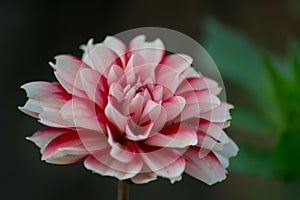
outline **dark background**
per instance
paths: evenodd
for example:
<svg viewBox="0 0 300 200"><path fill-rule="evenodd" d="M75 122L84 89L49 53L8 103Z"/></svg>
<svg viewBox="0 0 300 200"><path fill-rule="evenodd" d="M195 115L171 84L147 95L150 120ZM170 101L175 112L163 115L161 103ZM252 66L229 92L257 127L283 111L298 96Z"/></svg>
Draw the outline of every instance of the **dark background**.
<svg viewBox="0 0 300 200"><path fill-rule="evenodd" d="M34 119L26 116L17 110L17 105L22 105L26 102L25 92L18 88L24 83L35 80L54 80L53 72L47 64L56 54L69 53L78 56L82 55L78 47L92 37L97 41L102 41L107 34L112 35L133 28L147 26L158 26L177 30L195 39L201 38L200 21L207 16L213 16L223 23L243 30L256 42L279 53L283 53L288 35L300 36L300 21L292 14L288 1L278 0L235 0L227 1L205 0L186 0L182 1L168 0L152 0L144 1L140 0L118 1L66 1L0 0L0 30L1 80L1 112L0 116L1 134L1 168L0 199L7 200L23 199L27 200L106 199L116 199L116 179L93 174L83 168L82 163L64 166L51 165L40 161L39 150L30 142L26 141L24 137L29 136L41 127ZM297 190L296 186L286 184L279 180L265 180L255 176L239 175L230 172L228 179L224 182L211 187L186 175L182 181L172 185L166 180L161 179L146 185L131 185L131 200L144 199L207 199L293 199L289 194L289 190Z"/></svg>

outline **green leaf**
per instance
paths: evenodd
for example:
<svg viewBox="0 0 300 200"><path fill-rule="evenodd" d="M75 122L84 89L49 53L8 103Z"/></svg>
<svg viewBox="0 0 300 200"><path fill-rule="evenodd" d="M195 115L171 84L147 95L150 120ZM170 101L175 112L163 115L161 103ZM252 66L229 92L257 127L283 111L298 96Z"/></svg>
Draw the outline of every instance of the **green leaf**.
<svg viewBox="0 0 300 200"><path fill-rule="evenodd" d="M237 107L233 110L232 111L232 124L239 129L247 127L248 132L249 131L253 131L254 134L259 134L263 133L268 132L269 128L269 124L261 115L257 115L253 110L241 107Z"/></svg>
<svg viewBox="0 0 300 200"><path fill-rule="evenodd" d="M292 67L292 72L294 76L293 77L296 85L299 86L300 86L300 45L298 41L296 39L292 38L289 42L288 47L288 60L291 62L289 63Z"/></svg>
<svg viewBox="0 0 300 200"><path fill-rule="evenodd" d="M239 144L239 152L238 156L231 159L230 167L229 170L238 173L259 175L263 177L270 177L274 176L277 172L277 166L274 158L273 157L273 153L271 150L265 149L258 149L248 145L244 144Z"/></svg>
<svg viewBox="0 0 300 200"><path fill-rule="evenodd" d="M290 76L286 75L289 73L282 73L282 70L279 70L280 68L276 68L270 60L269 58L265 57L264 62L265 68L267 73L266 80L266 84L267 88L266 92L266 96L268 99L270 110L269 116L274 119L274 126L278 132L283 132L291 127L298 126L300 119L300 92L299 88L300 84L300 69L297 56L295 51L294 56L290 56L290 67L284 70L290 72ZM282 65L281 68L284 68Z"/></svg>
<svg viewBox="0 0 300 200"><path fill-rule="evenodd" d="M239 86L227 91L228 94L235 92L234 98L231 101L235 104L236 108L233 112L233 121L232 126L242 127L248 130L263 131L270 128L270 123L263 113L264 113L266 102L263 90L264 80L264 70L262 60L261 52L260 48L243 33L235 29L224 26L212 18L207 18L202 25L202 39L203 45L217 65L224 80L234 85ZM244 102L246 98L247 103Z"/></svg>
<svg viewBox="0 0 300 200"><path fill-rule="evenodd" d="M276 159L279 164L280 171L282 175L288 178L291 178L296 176L300 177L300 148L299 144L300 140L300 134L299 129L295 131L293 130L289 130L282 133L275 150Z"/></svg>
<svg viewBox="0 0 300 200"><path fill-rule="evenodd" d="M261 60L261 52L259 47L244 34L237 30L223 26L214 19L209 18L204 21L202 28L203 32L202 42L203 40L203 45L212 57L221 73L224 78L237 84L241 85L249 94L250 98L253 98L256 102L261 103L263 98L261 88L263 84L263 66Z"/></svg>
<svg viewBox="0 0 300 200"><path fill-rule="evenodd" d="M288 0L288 9L293 16L298 19L300 19L300 1L298 0Z"/></svg>
<svg viewBox="0 0 300 200"><path fill-rule="evenodd" d="M265 83L265 95L267 99L268 103L267 105L269 109L268 116L272 119L273 123L273 130L275 126L280 133L286 126L287 117L285 111L284 106L287 102L286 96L284 93L285 89L287 86L287 81L275 67L269 57L265 56L263 61L265 68L266 72Z"/></svg>
<svg viewBox="0 0 300 200"><path fill-rule="evenodd" d="M294 40L290 43L288 56L285 61L282 57L271 54L267 57L262 55L260 48L256 45L243 33L231 28L226 27L212 19L206 19L203 25L203 38L204 46L208 51L217 65L225 81L232 84L231 90L227 90L228 93L235 93L233 100L236 108L232 113L232 128L238 130L244 129L250 140L246 140L244 144L238 143L240 150L238 156L232 159L230 170L241 173L256 174L265 177L276 176L280 175L284 177L300 177L300 88L300 44ZM275 145L266 149L259 148L255 142L250 145L252 139L260 135L263 131L277 134L267 135L271 141L277 141ZM253 102L257 107L253 106Z"/></svg>

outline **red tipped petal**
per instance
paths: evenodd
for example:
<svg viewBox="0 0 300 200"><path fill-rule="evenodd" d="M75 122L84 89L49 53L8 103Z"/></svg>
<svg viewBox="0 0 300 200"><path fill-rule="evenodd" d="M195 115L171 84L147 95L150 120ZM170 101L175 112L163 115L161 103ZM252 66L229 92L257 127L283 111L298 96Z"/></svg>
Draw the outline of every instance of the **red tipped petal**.
<svg viewBox="0 0 300 200"><path fill-rule="evenodd" d="M98 131L103 133L105 129L106 121L104 115L98 112L96 104L91 101L87 99L77 98L73 98L73 99L69 101L64 105L60 111L61 114L63 119L76 127L80 127L92 130Z"/></svg>
<svg viewBox="0 0 300 200"><path fill-rule="evenodd" d="M91 69L82 69L80 72L80 76L83 86L84 90L87 94L88 98L99 105L101 109L104 109L107 103L107 89L108 91L107 81L105 77L95 70Z"/></svg>
<svg viewBox="0 0 300 200"><path fill-rule="evenodd" d="M140 154L144 161L149 167L153 172L160 176L172 179L173 178L180 176L183 172L185 167L185 161L181 154L175 150L171 148L162 148L155 151L149 152L140 152Z"/></svg>
<svg viewBox="0 0 300 200"><path fill-rule="evenodd" d="M226 178L226 173L220 162L214 154L213 152L208 153L204 158L200 159L199 160L198 153L200 149L201 148L195 147L191 147L186 151L184 155L186 159L186 165L185 172L199 180L200 180L210 185L223 180Z"/></svg>
<svg viewBox="0 0 300 200"><path fill-rule="evenodd" d="M197 134L195 130L183 124L171 124L162 129L160 132L149 138L145 141L146 146L147 145L164 147L168 147L183 148L192 145L196 145L197 143Z"/></svg>
<svg viewBox="0 0 300 200"><path fill-rule="evenodd" d="M204 113L202 113L200 117L204 119L208 120L212 122L225 122L231 119L231 117L229 111L229 110L233 108L233 106L224 102L222 102L218 107L214 108L214 109Z"/></svg>
<svg viewBox="0 0 300 200"><path fill-rule="evenodd" d="M114 51L107 47L102 44L97 44L89 53L87 60L90 60L91 64L92 63L91 67L96 70L101 74L107 77L108 74L112 66L116 64L121 66L122 64L120 59L116 53Z"/></svg>
<svg viewBox="0 0 300 200"><path fill-rule="evenodd" d="M185 54L173 54L166 56L163 60L162 64L170 67L177 71L180 74L186 70L188 68L189 68L193 61L193 59L189 56Z"/></svg>
<svg viewBox="0 0 300 200"><path fill-rule="evenodd" d="M92 155L85 159L84 164L87 169L91 170L96 173L98 173L104 176L112 176L118 178L119 180L123 180L131 178L138 174L142 168L143 164L142 160L138 157L137 157L130 162L128 163L124 163L117 160L110 156L110 149L108 148L103 150L102 150L93 155Z"/></svg>
<svg viewBox="0 0 300 200"><path fill-rule="evenodd" d="M109 36L107 36L103 42L103 46L104 45L109 48L113 50L120 58L122 62L123 67L125 67L127 60L126 56L127 50L126 46L122 41L115 37Z"/></svg>
<svg viewBox="0 0 300 200"><path fill-rule="evenodd" d="M84 147L77 133L73 131L68 132L58 136L51 141L45 148L43 152L42 160L45 160L50 163L59 164L67 164L79 161L89 154L88 153Z"/></svg>
<svg viewBox="0 0 300 200"><path fill-rule="evenodd" d="M30 137L25 138L33 142L39 147L41 148L41 151L43 151L44 147L55 138L60 135L64 134L64 133L68 132L68 129L64 129L48 127L46 128L44 128L38 131Z"/></svg>
<svg viewBox="0 0 300 200"><path fill-rule="evenodd" d="M143 34L132 39L129 45L129 53L132 54L138 54L142 56L145 61L145 63L151 63L158 64L162 59L164 55L165 49L163 42L159 39L157 39L151 42L145 42L146 38Z"/></svg>
<svg viewBox="0 0 300 200"><path fill-rule="evenodd" d="M174 96L166 100L162 103L162 105L165 109L167 114L167 119L165 120L169 121L172 120L179 115L182 111L186 103L185 99L182 97L178 96Z"/></svg>

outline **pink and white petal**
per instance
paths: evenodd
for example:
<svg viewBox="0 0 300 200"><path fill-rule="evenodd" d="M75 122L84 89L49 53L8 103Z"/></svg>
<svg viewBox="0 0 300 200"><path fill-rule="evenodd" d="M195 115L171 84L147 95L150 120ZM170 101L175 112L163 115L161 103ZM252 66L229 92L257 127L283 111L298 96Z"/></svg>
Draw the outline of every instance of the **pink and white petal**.
<svg viewBox="0 0 300 200"><path fill-rule="evenodd" d="M131 178L131 181L136 184L144 184L149 183L149 182L157 179L157 175L151 171L151 169L144 163L143 167L140 173L135 176Z"/></svg>
<svg viewBox="0 0 300 200"><path fill-rule="evenodd" d="M57 164L67 164L79 161L85 157L89 154L87 150L84 147L76 131L71 131L66 133L65 133L58 136L51 141L45 148L43 152L42 159L43 160L50 163Z"/></svg>
<svg viewBox="0 0 300 200"><path fill-rule="evenodd" d="M68 93L78 97L86 98L87 96L85 92L85 91L82 90L64 80L62 77L55 72L54 73L57 79L62 86ZM79 79L78 77L77 79Z"/></svg>
<svg viewBox="0 0 300 200"><path fill-rule="evenodd" d="M57 76L62 78L63 80L72 85L80 90L84 90L79 75L80 70L85 68L89 68L89 66L87 65L78 58L73 56L65 55L55 56L56 62L56 64L55 64L57 68L56 73Z"/></svg>
<svg viewBox="0 0 300 200"><path fill-rule="evenodd" d="M200 149L199 147L191 147L185 152L184 156L186 159L186 165L185 172L190 175L197 179L202 181L209 185L211 185L217 182L219 182L225 179L226 177L226 172L222 166L220 162L213 152L208 153L204 158L200 159L199 160L198 153Z"/></svg>
<svg viewBox="0 0 300 200"><path fill-rule="evenodd" d="M142 89L141 94L147 99L151 99L152 101L151 93L151 89L146 86ZM153 81L149 78L147 79L146 79L144 83L145 85L149 85L153 84ZM160 100L159 102L161 102Z"/></svg>
<svg viewBox="0 0 300 200"><path fill-rule="evenodd" d="M102 133L95 131L86 130L82 129L83 130L79 129L76 130L84 148L90 153L88 154L93 154L98 151L103 149L109 147L109 144L107 140L108 140L106 135Z"/></svg>
<svg viewBox="0 0 300 200"><path fill-rule="evenodd" d="M166 111L167 115L167 117L166 121L168 121L172 120L179 115L182 111L184 107L186 102L184 98L179 96L174 96L166 100L162 103L162 105Z"/></svg>
<svg viewBox="0 0 300 200"><path fill-rule="evenodd" d="M203 108L207 109L205 108L211 107L205 104L204 107L202 107L203 105L199 105L198 103L195 103L191 104L186 104L180 115L174 119L174 122L177 122L189 120L195 118L202 118L202 114Z"/></svg>
<svg viewBox="0 0 300 200"><path fill-rule="evenodd" d="M110 154L111 156L121 162L126 163L130 162L131 161L135 158L136 154L136 150L135 150L134 146L133 146L129 144L122 144L116 141L116 134L113 134L110 128L110 127L107 126L108 143L109 143L111 147Z"/></svg>
<svg viewBox="0 0 300 200"><path fill-rule="evenodd" d="M213 80L205 77L191 77L183 80L179 86L176 91L177 96L178 95L185 92L189 91L202 90L209 90L212 94L217 95L220 93L221 89L216 81Z"/></svg>
<svg viewBox="0 0 300 200"><path fill-rule="evenodd" d="M186 104L184 108L180 114L181 115L177 116L173 121L176 122L174 123L183 121L193 118L199 118L201 114L201 109L198 103L193 103L195 104Z"/></svg>
<svg viewBox="0 0 300 200"><path fill-rule="evenodd" d="M148 165L151 170L159 176L171 179L171 178L175 178L180 176L183 172L185 168L185 160L179 152L172 148L161 148L154 151L147 151L147 152L142 149L140 152L140 155L145 163Z"/></svg>
<svg viewBox="0 0 300 200"><path fill-rule="evenodd" d="M215 151L227 158L230 158L236 156L239 149L237 145L235 144L233 140L229 138L229 142L223 146L223 147L222 151Z"/></svg>
<svg viewBox="0 0 300 200"><path fill-rule="evenodd" d="M51 93L50 92L49 97L41 99L40 98L40 102L39 102L42 107L59 108L61 108L66 102L70 100L69 95L67 98L64 93L60 93L56 92L58 93Z"/></svg>
<svg viewBox="0 0 300 200"><path fill-rule="evenodd" d="M127 112L127 114L129 114L129 105L135 96L138 95L137 91L136 86L132 87L131 85L127 84L125 88L123 90L125 94L123 101L123 102L127 102L126 103L124 106L128 105L126 106L128 106L126 109L123 110ZM141 95L140 93L139 95Z"/></svg>
<svg viewBox="0 0 300 200"><path fill-rule="evenodd" d="M198 157L201 158L205 157L209 152L213 150L217 150L221 151L223 148L223 144L222 144L205 134L199 131L197 133L198 142L197 146L200 147L199 153Z"/></svg>
<svg viewBox="0 0 300 200"><path fill-rule="evenodd" d="M186 104L193 104L197 103L199 106L201 113L206 112L215 108L221 104L221 103L218 97L208 91L197 90L195 91L189 91L181 94L180 96L181 96L186 100Z"/></svg>
<svg viewBox="0 0 300 200"><path fill-rule="evenodd" d="M68 128L73 127L73 125L63 119L60 113L60 108L54 108L46 107L42 107L42 111L43 110L38 116L39 120L39 122L43 124L51 127L64 128Z"/></svg>
<svg viewBox="0 0 300 200"><path fill-rule="evenodd" d="M90 52L88 56L87 60L91 60L92 65L90 66L94 69L98 71L98 72L106 77L107 77L108 74L112 65L117 65L122 66L121 60L120 59L116 53L114 51L107 47L102 44L97 44Z"/></svg>
<svg viewBox="0 0 300 200"><path fill-rule="evenodd" d="M27 114L33 117L38 118L39 113L43 112L42 111L42 109L40 105L40 102L34 99L28 99L28 100L24 106L23 107L19 106L18 109L25 113L26 114Z"/></svg>
<svg viewBox="0 0 300 200"><path fill-rule="evenodd" d="M211 122L205 119L197 118L191 118L189 119L184 121L185 124L187 124L194 129L198 130L200 126L201 125L203 125L209 123L215 124L214 125L219 127L220 129L224 129L229 127L230 125L230 121L222 122Z"/></svg>
<svg viewBox="0 0 300 200"><path fill-rule="evenodd" d="M236 144L229 138L229 142L223 146L223 147L222 151L214 151L215 154L220 161L222 165L224 168L228 168L229 164L229 158L233 157L237 155L239 149L238 148Z"/></svg>
<svg viewBox="0 0 300 200"><path fill-rule="evenodd" d="M169 66L161 64L159 64L156 69L155 71L156 79L156 83L166 88L172 92L174 95L177 88L182 80L182 77L176 70Z"/></svg>
<svg viewBox="0 0 300 200"><path fill-rule="evenodd" d="M140 121L137 123L142 124L149 121L157 121L157 119L158 119L162 109L162 106L158 103L155 102L151 100L148 100L145 104L141 117Z"/></svg>
<svg viewBox="0 0 300 200"><path fill-rule="evenodd" d="M180 174L180 176L172 178L169 179L171 183L172 184L173 184L178 181L181 181L182 180L182 176Z"/></svg>
<svg viewBox="0 0 300 200"><path fill-rule="evenodd" d="M65 118L63 119L71 124L72 124L78 128L82 128L95 131L97 132L104 133L104 128L107 122L106 118L103 114L99 113L98 113L94 116L84 117L70 118Z"/></svg>
<svg viewBox="0 0 300 200"><path fill-rule="evenodd" d="M142 83L155 83L155 72L156 64L152 63L147 63L142 65L136 66L133 69L133 70L135 77L139 77L136 79Z"/></svg>
<svg viewBox="0 0 300 200"><path fill-rule="evenodd" d="M50 142L55 138L58 136L63 134L69 131L68 129L64 129L58 128L46 127L48 128L44 128L38 131L31 136L25 138L33 142L39 147L41 148L41 151L42 153L46 145Z"/></svg>
<svg viewBox="0 0 300 200"><path fill-rule="evenodd" d="M27 98L28 97L32 99L36 99L36 100L48 98L51 95L49 94L61 93L65 93L66 100L67 99L71 98L61 86L59 83L55 82L49 82L38 81L34 82L27 83L21 86L21 88L25 90L27 94Z"/></svg>
<svg viewBox="0 0 300 200"><path fill-rule="evenodd" d="M214 151L215 156L217 157L221 164L224 169L228 168L229 166L229 158L228 158L224 156L218 152Z"/></svg>
<svg viewBox="0 0 300 200"><path fill-rule="evenodd" d="M111 123L112 123L117 126L119 130L124 131L125 131L125 129L127 122L129 118L128 116L124 116L118 109L120 109L118 104L117 100L115 100L112 96L108 96L108 103L105 109L105 115Z"/></svg>
<svg viewBox="0 0 300 200"><path fill-rule="evenodd" d="M229 142L229 138L228 137L221 127L220 127L213 123L209 123L205 122L207 123L199 123L199 130L200 130L213 138L217 141L218 141L223 144L225 144Z"/></svg>
<svg viewBox="0 0 300 200"><path fill-rule="evenodd" d="M129 146L122 145L118 143L114 143L113 146L111 143L112 150L111 148L110 154L112 157L119 161L123 163L128 163L132 161L135 157L136 153L130 148L127 147Z"/></svg>
<svg viewBox="0 0 300 200"><path fill-rule="evenodd" d="M228 121L224 122L219 122L215 123L217 122L213 123L223 129L225 129L229 127L230 127L231 123L231 121Z"/></svg>
<svg viewBox="0 0 300 200"><path fill-rule="evenodd" d="M204 91L201 95L201 92L200 94L196 92L189 92L185 93L185 96L186 104L180 115L174 119L175 122L189 120L187 119L194 118L202 118L207 119L204 117L209 117L210 113L210 109L215 109L220 105L220 101L216 96L212 95L207 92Z"/></svg>
<svg viewBox="0 0 300 200"><path fill-rule="evenodd" d="M152 88L154 89L150 89L151 91L152 97L155 102L159 102L164 101L174 96L174 93L168 88L161 85L154 85L156 86Z"/></svg>
<svg viewBox="0 0 300 200"><path fill-rule="evenodd" d="M207 112L203 113L201 113L201 118L204 119L205 119L211 122L219 122L217 123L225 122L231 119L231 117L229 111L229 110L233 108L233 106L224 102L222 102L219 106Z"/></svg>
<svg viewBox="0 0 300 200"><path fill-rule="evenodd" d="M81 81L84 83L83 86L88 85L95 85L93 86L98 88L96 89L103 91L108 91L107 78L102 75L97 71L93 69L89 68L85 68L80 71ZM88 87L84 87L84 90L88 89L86 88Z"/></svg>
<svg viewBox="0 0 300 200"><path fill-rule="evenodd" d="M74 152L73 149L60 149L58 153L55 156L47 158L47 160L44 160L48 163L62 165L75 163L80 161L84 159L87 155L76 155L78 154L73 155L72 153Z"/></svg>
<svg viewBox="0 0 300 200"><path fill-rule="evenodd" d="M93 102L87 99L79 98L74 98L69 101L61 108L60 112L63 119L76 127L80 127L92 130L98 131L103 133L105 129L106 122L105 117L102 113L97 113L97 105Z"/></svg>
<svg viewBox="0 0 300 200"><path fill-rule="evenodd" d="M130 55L133 54L138 54L142 56L145 61L145 63L152 63L156 64L160 63L163 58L165 52L165 48L163 42L159 39L153 40L155 41L148 42L144 41L146 40L146 36L144 35L140 35L132 39L129 45L129 51Z"/></svg>
<svg viewBox="0 0 300 200"><path fill-rule="evenodd" d="M89 154L92 154L101 150L105 148L109 147L106 136L98 132L92 131L82 130L77 132L77 131L68 130L62 133L60 133L54 130L49 135L49 130L47 133L47 137L41 137L46 133L39 133L39 142L44 142L41 139L45 141L47 139L51 139L51 142L48 143L42 153L43 153L42 159L52 163L62 164L66 164L70 163L75 162L85 157ZM60 134L58 135L55 137L56 134Z"/></svg>
<svg viewBox="0 0 300 200"><path fill-rule="evenodd" d="M163 94L164 88L162 86L158 85L157 86L156 85L152 91L153 100L158 101L162 100L163 96Z"/></svg>
<svg viewBox="0 0 300 200"><path fill-rule="evenodd" d="M194 68L192 67L188 67L190 68L186 68L188 69L183 72L185 73L182 73L182 76L187 78L190 77L202 77L202 74Z"/></svg>
<svg viewBox="0 0 300 200"><path fill-rule="evenodd" d="M98 104L102 110L104 109L107 103L107 93L106 95L108 88L107 83L107 79L103 76L97 71L92 69L82 69L80 72L80 76L83 86L84 89L89 99Z"/></svg>
<svg viewBox="0 0 300 200"><path fill-rule="evenodd" d="M31 82L24 85L20 87L25 90L29 99L29 100L25 106L24 105L24 110L30 111L30 109L33 113L32 114L41 112L41 106L58 108L60 107L67 101L71 98L71 95L66 92L60 85L59 83L55 82Z"/></svg>
<svg viewBox="0 0 300 200"><path fill-rule="evenodd" d="M223 147L223 145L227 144L229 141L229 139L225 132L223 131L222 126L217 123L211 123L208 121L202 119L196 118L192 118L183 122L184 123L196 130L200 130L198 132L198 146L206 149L213 150L218 150L222 151ZM202 151L201 154L203 154ZM206 153L205 151L204 154Z"/></svg>
<svg viewBox="0 0 300 200"><path fill-rule="evenodd" d="M107 36L103 42L103 46L104 45L109 48L113 50L113 51L117 53L117 54L120 58L121 59L123 68L125 68L127 60L127 50L126 46L122 41L115 37L111 36Z"/></svg>
<svg viewBox="0 0 300 200"><path fill-rule="evenodd" d="M161 107L160 112L158 118L153 122L155 122L152 130L158 132L165 126L167 118L167 113L165 109L163 108L165 107Z"/></svg>
<svg viewBox="0 0 300 200"><path fill-rule="evenodd" d="M95 46L93 43L94 41L92 37L88 42L87 45L82 45L81 44L80 49L83 50L82 61L86 63L87 65L91 66L92 64L91 60L88 59L88 56L91 51Z"/></svg>
<svg viewBox="0 0 300 200"><path fill-rule="evenodd" d="M138 54L132 54L130 57L125 69L125 73L127 84L129 84L133 85L136 81L136 75L134 69L136 67L143 65L145 62L142 56Z"/></svg>
<svg viewBox="0 0 300 200"><path fill-rule="evenodd" d="M126 82L126 78L124 72L124 71L121 67L117 65L113 65L109 72L107 80L108 85L110 85L114 83L118 83L123 86L125 86Z"/></svg>
<svg viewBox="0 0 300 200"><path fill-rule="evenodd" d="M110 156L110 148L107 148L100 151L93 155L91 155L85 159L84 164L85 167L90 170L101 175L106 176L112 176L118 178L119 180L123 180L131 178L135 176L139 173L142 168L143 164L143 162L139 157L135 157L131 162L127 163L125 163L121 162Z"/></svg>
<svg viewBox="0 0 300 200"><path fill-rule="evenodd" d="M123 100L125 95L122 87L119 83L116 82L112 83L112 84L109 89L109 95L115 98L119 103Z"/></svg>
<svg viewBox="0 0 300 200"><path fill-rule="evenodd" d="M158 133L146 139L144 143L147 145L153 146L166 147L180 148L184 148L191 145L196 145L197 143L197 132L193 129L183 124L172 124L166 126Z"/></svg>
<svg viewBox="0 0 300 200"><path fill-rule="evenodd" d="M96 115L96 104L93 102L87 99L79 98L75 97L77 98L73 98L64 105L61 110L61 114L66 118L67 118L88 117Z"/></svg>
<svg viewBox="0 0 300 200"><path fill-rule="evenodd" d="M152 121L148 121L150 122L142 126L137 124L131 119L130 118L128 122L126 125L126 137L129 139L134 141L143 140L149 137L150 134L154 125L154 122Z"/></svg>
<svg viewBox="0 0 300 200"><path fill-rule="evenodd" d="M48 62L48 63L53 70L54 71L58 70L57 69L57 65L56 67L55 64L52 62Z"/></svg>
<svg viewBox="0 0 300 200"><path fill-rule="evenodd" d="M193 61L193 59L189 56L185 54L173 54L166 56L163 60L162 64L170 67L177 71L180 74L184 72L187 68L189 68Z"/></svg>
<svg viewBox="0 0 300 200"><path fill-rule="evenodd" d="M135 176L136 177L131 178L131 181L136 184L144 184L148 183L157 179L157 175L155 173L149 172L147 173L140 173Z"/></svg>
<svg viewBox="0 0 300 200"><path fill-rule="evenodd" d="M129 113L134 113L134 116L131 118L135 121L139 121L140 118L144 107L145 106L145 102L147 101L145 97L139 94L136 94L129 104Z"/></svg>

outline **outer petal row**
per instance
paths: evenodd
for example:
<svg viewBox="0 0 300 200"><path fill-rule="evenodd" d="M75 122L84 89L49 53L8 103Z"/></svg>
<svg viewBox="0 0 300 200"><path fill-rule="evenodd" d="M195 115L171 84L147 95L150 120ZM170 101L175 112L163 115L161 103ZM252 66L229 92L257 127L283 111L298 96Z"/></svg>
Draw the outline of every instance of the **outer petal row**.
<svg viewBox="0 0 300 200"><path fill-rule="evenodd" d="M220 162L214 154L213 152L208 153L205 157L201 159L198 157L198 153L200 149L201 148L194 147L190 147L185 153L184 155L186 159L186 167L185 172L190 175L210 185L223 180L226 178L226 173L223 167Z"/></svg>

